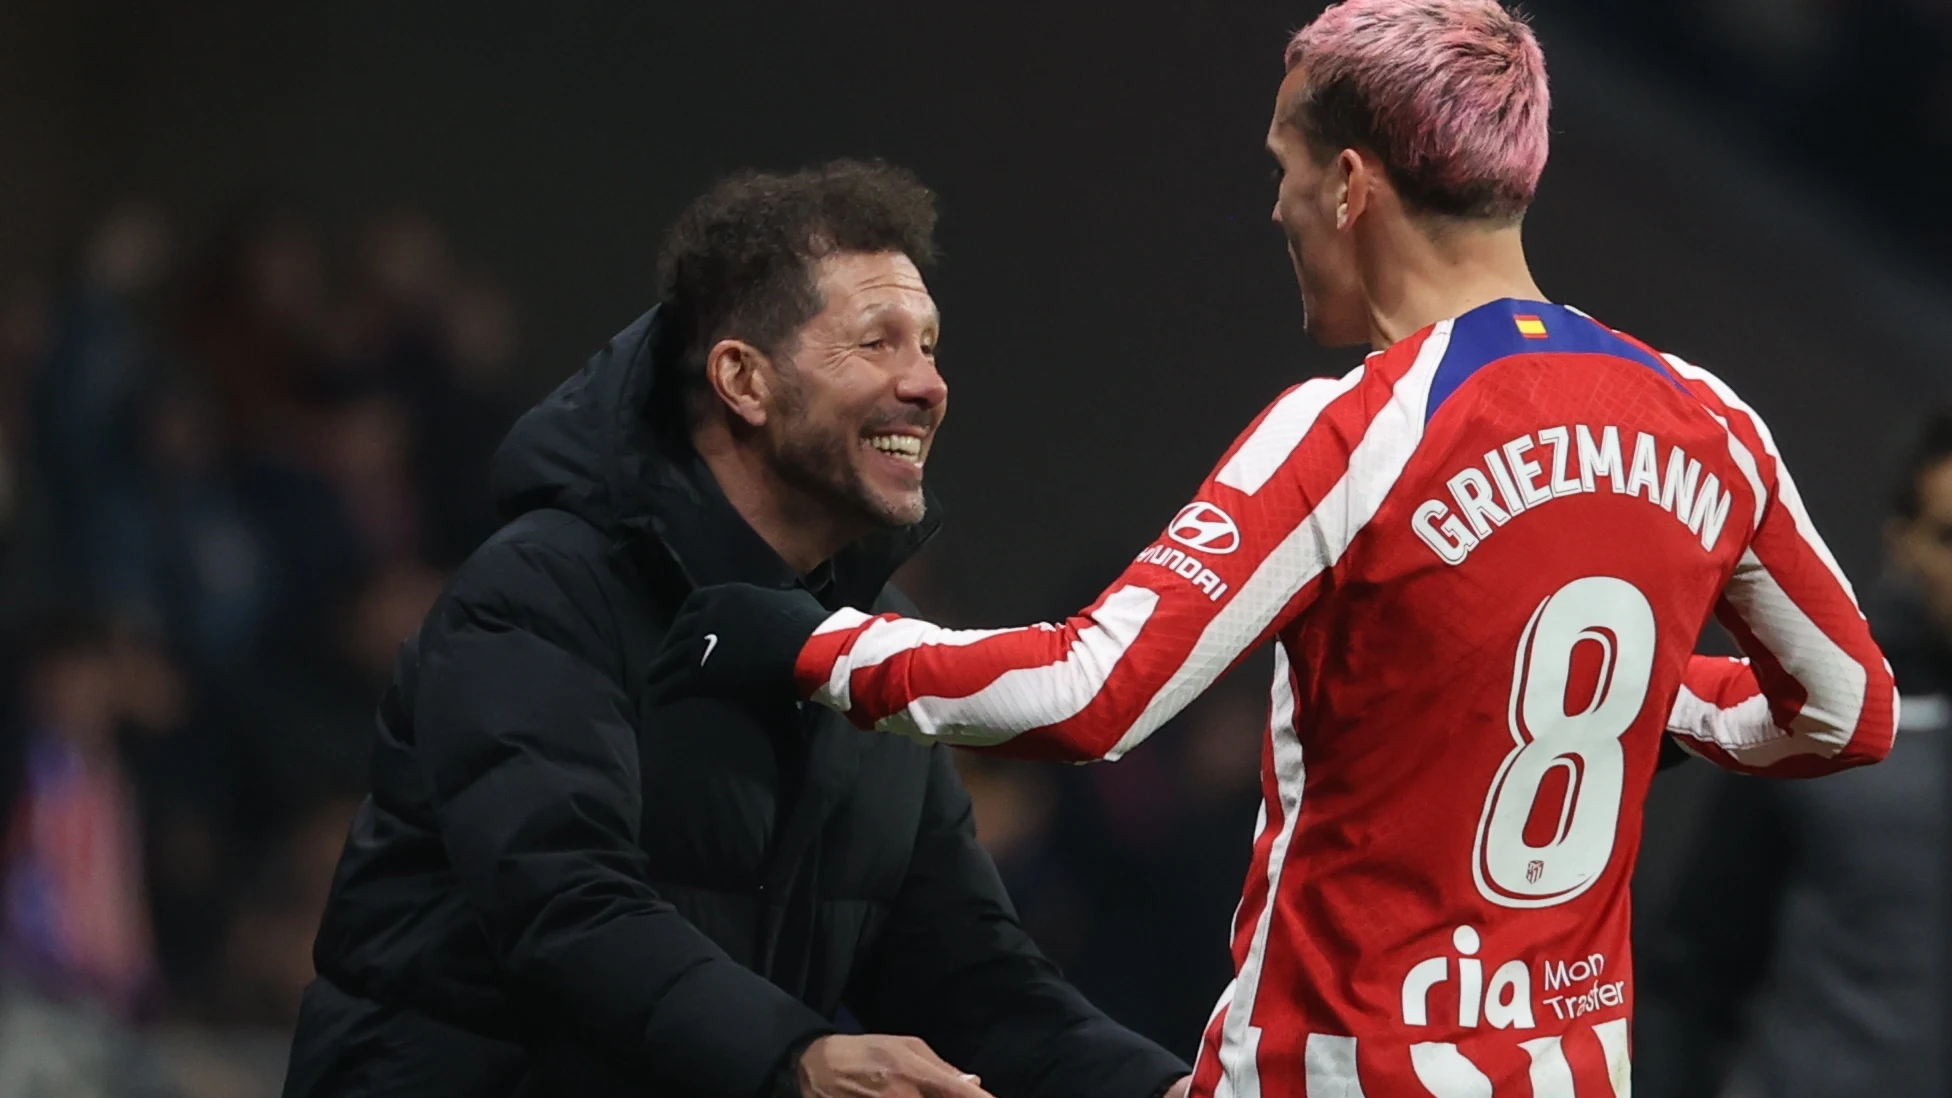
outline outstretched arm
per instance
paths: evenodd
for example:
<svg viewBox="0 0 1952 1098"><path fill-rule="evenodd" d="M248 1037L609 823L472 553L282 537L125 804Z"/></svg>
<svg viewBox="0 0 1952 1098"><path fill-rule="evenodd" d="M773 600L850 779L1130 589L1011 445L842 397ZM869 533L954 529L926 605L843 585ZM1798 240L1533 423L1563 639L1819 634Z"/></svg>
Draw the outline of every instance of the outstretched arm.
<svg viewBox="0 0 1952 1098"><path fill-rule="evenodd" d="M1411 363L1373 363L1339 379L1310 381L1285 393L1242 434L1189 503L1090 608L1065 621L1004 630L954 631L916 620L841 611L822 624L799 655L795 675L801 694L844 713L861 727L961 745L994 747L1018 756L1078 760L1116 759L1141 742L1254 648L1309 607L1324 576L1375 513L1421 437L1429 378L1442 351L1437 346Z"/></svg>

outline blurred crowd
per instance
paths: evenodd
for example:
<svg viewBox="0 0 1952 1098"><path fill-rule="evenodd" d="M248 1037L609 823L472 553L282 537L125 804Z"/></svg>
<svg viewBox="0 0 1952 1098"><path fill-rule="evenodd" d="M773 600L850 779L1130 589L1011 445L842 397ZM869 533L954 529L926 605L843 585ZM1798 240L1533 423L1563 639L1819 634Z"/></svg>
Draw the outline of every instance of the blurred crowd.
<svg viewBox="0 0 1952 1098"><path fill-rule="evenodd" d="M359 228L346 255L327 249L323 229L298 212L270 206L242 211L192 243L161 209L130 201L104 217L59 280L6 286L0 305L0 770L0 1094L269 1093L282 1066L283 1040L310 969L310 942L348 817L362 794L373 709L400 640L414 629L451 568L496 524L485 485L487 461L516 409L517 319L503 287L456 256L432 220L404 211Z"/></svg>

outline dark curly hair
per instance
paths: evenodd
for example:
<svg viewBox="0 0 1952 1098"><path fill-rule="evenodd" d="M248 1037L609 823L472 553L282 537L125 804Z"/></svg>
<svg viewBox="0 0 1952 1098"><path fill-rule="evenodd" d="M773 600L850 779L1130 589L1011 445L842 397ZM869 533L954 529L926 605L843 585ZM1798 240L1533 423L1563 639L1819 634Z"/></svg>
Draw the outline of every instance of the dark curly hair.
<svg viewBox="0 0 1952 1098"><path fill-rule="evenodd" d="M668 230L659 259L659 278L667 347L676 352L683 406L702 385L706 354L720 339L739 338L775 354L823 307L814 278L814 263L825 255L852 252L901 252L923 268L935 262L936 197L911 171L881 162L841 159L787 174L745 172L723 179L687 207Z"/></svg>

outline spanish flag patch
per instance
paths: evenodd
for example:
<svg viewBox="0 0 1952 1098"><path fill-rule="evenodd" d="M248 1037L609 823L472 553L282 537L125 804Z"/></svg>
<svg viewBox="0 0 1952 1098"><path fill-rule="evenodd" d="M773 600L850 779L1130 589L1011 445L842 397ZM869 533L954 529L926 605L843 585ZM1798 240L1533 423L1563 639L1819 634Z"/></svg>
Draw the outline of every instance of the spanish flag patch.
<svg viewBox="0 0 1952 1098"><path fill-rule="evenodd" d="M1546 325L1541 318L1535 315L1515 315L1513 319L1520 334L1527 339L1546 339L1549 335Z"/></svg>

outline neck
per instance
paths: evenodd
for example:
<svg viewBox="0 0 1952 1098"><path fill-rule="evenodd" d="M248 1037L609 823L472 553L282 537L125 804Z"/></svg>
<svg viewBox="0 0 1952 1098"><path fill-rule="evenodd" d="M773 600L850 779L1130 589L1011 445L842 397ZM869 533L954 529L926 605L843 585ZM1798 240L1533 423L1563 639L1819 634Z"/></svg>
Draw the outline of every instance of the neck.
<svg viewBox="0 0 1952 1098"><path fill-rule="evenodd" d="M779 476L773 464L753 448L732 437L722 426L705 427L694 432L693 444L731 506L762 539L799 575L806 576L856 538L857 533L843 529L831 514L831 508L821 508L803 492Z"/></svg>
<svg viewBox="0 0 1952 1098"><path fill-rule="evenodd" d="M1379 351L1428 326L1501 299L1547 300L1530 273L1518 227L1482 228L1470 225L1442 226L1432 233L1416 221L1402 220L1378 238L1366 241L1363 251L1371 346Z"/></svg>

